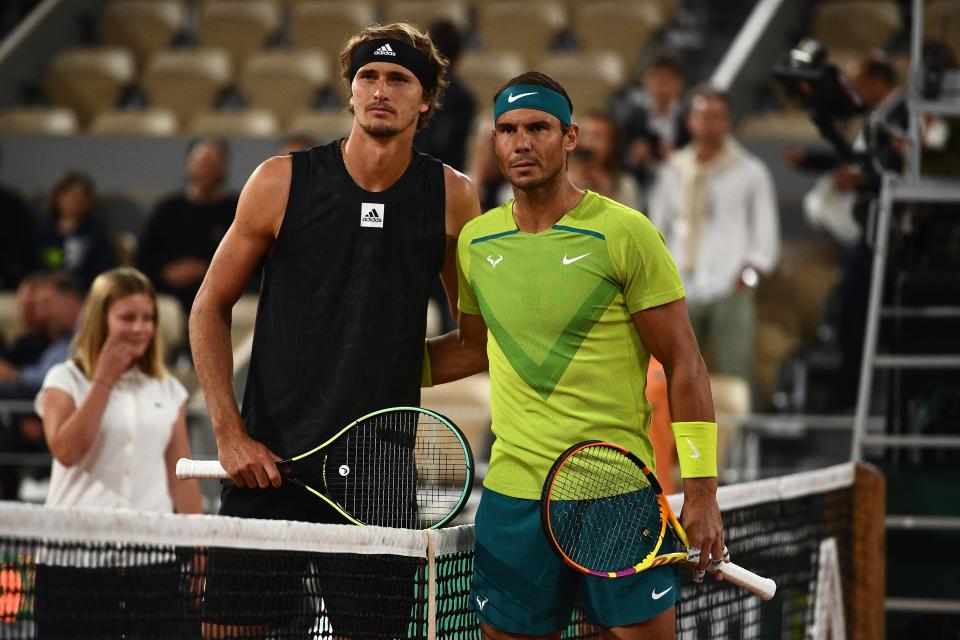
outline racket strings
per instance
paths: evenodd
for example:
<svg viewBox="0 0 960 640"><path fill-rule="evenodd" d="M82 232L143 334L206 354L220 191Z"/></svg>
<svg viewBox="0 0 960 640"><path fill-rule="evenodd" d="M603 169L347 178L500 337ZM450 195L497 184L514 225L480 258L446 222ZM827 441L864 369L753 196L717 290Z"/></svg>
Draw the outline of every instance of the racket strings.
<svg viewBox="0 0 960 640"><path fill-rule="evenodd" d="M603 446L591 446L579 450L564 461L555 474L550 491L549 518L553 537L564 554L577 564L594 571L608 572L622 570L637 564L657 549L660 539L662 521L659 503L646 475L634 462L617 450Z"/></svg>
<svg viewBox="0 0 960 640"><path fill-rule="evenodd" d="M430 414L414 410L396 410L375 415L350 430L328 464L327 485L333 498L357 519L367 524L403 528L428 528L447 518L462 502L471 477L469 456L456 432L446 423Z"/></svg>

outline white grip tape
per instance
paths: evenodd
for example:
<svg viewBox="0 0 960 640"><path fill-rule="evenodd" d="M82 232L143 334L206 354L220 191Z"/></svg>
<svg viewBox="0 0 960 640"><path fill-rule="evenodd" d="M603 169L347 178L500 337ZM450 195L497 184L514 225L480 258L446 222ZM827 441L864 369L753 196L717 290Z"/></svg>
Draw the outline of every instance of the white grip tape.
<svg viewBox="0 0 960 640"><path fill-rule="evenodd" d="M176 474L179 479L226 479L230 477L221 465L218 460L193 460L184 458L180 458L177 463L176 468Z"/></svg>
<svg viewBox="0 0 960 640"><path fill-rule="evenodd" d="M724 580L751 592L764 600L770 600L776 592L777 585L773 580L758 575L731 562L723 562L718 565L711 564L708 568L709 571L714 572L718 571L722 572Z"/></svg>

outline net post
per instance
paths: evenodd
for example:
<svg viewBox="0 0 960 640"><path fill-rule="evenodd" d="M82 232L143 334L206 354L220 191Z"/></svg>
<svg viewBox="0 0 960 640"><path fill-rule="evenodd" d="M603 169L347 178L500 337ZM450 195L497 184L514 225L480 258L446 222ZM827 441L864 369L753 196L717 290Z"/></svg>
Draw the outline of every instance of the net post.
<svg viewBox="0 0 960 640"><path fill-rule="evenodd" d="M856 463L853 496L852 549L852 595L849 602L850 639L855 640L865 640L885 637L885 536L886 490L884 476L872 465Z"/></svg>
<svg viewBox="0 0 960 640"><path fill-rule="evenodd" d="M437 609L436 605L437 593L436 564L436 540L437 532L431 529L425 531L427 538L427 568L428 574L427 585L428 589L427 594L427 640L436 640L437 634Z"/></svg>

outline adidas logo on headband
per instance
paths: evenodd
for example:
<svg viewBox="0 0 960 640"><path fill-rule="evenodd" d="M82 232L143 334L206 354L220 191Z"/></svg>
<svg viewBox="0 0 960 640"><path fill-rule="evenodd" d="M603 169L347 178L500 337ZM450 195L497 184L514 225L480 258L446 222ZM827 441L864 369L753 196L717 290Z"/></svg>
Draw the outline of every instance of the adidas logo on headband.
<svg viewBox="0 0 960 640"><path fill-rule="evenodd" d="M392 48L388 42L374 51L374 55L378 55L395 56L397 55Z"/></svg>

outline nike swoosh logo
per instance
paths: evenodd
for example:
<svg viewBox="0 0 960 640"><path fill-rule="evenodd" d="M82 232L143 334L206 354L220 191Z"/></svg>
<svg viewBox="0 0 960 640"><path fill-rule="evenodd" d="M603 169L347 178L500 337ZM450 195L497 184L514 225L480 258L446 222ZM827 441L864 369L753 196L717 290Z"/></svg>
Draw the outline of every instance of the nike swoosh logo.
<svg viewBox="0 0 960 640"><path fill-rule="evenodd" d="M568 265L573 263L590 255L592 253L587 253L573 258L569 258L565 255L561 262L565 265Z"/></svg>
<svg viewBox="0 0 960 640"><path fill-rule="evenodd" d="M535 95L539 92L529 92L527 93L523 93L515 95L511 94L507 97L508 103L512 103L521 98L532 95Z"/></svg>
<svg viewBox="0 0 960 640"><path fill-rule="evenodd" d="M691 448L692 452L689 457L693 459L697 459L700 457L700 453L697 447L692 442L688 437L683 437L687 442Z"/></svg>
<svg viewBox="0 0 960 640"><path fill-rule="evenodd" d="M654 589L651 593L651 598L654 600L658 600L671 591L673 587L672 586L659 593Z"/></svg>

